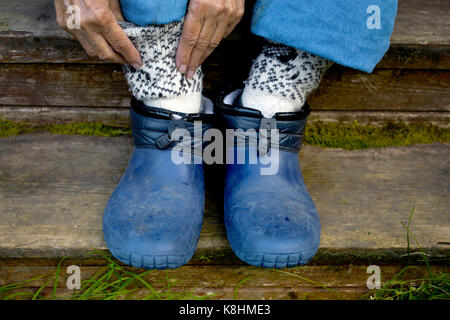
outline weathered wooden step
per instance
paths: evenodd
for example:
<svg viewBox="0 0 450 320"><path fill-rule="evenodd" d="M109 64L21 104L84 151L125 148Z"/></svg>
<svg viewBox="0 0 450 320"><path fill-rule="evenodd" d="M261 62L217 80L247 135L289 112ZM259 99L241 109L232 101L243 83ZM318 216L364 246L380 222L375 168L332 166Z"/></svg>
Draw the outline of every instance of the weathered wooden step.
<svg viewBox="0 0 450 320"><path fill-rule="evenodd" d="M0 61L4 63L102 63L97 60L88 57L76 41L72 40L70 35L61 30L57 25L53 1L49 0L17 0L15 1L1 1L0 6ZM419 0L399 0L399 9L394 32L391 40L392 48L379 67L388 68L449 69L450 61L450 24L448 20L450 9L446 0L429 0L425 3ZM241 56L247 54L242 48L247 44L241 42L242 38L247 37L250 14L248 13L241 24L231 36L225 40L221 50L228 53L239 51L235 56ZM213 55L209 63L213 65L227 63L226 55ZM249 11L255 0L247 1Z"/></svg>
<svg viewBox="0 0 450 320"><path fill-rule="evenodd" d="M359 299L368 293L367 282L368 277L367 266L309 266L280 271L243 266L186 266L176 270L162 271L153 271L143 277L150 285L162 295L167 292L187 293L192 291L197 296L211 295L211 299L280 300L345 299ZM7 285L49 274L54 275L26 283L24 287L16 291L22 292L35 292L50 279L42 293L47 298L51 297L56 266L0 266L0 286ZM65 272L67 264L63 264L58 282L56 295L58 299L71 297L75 292L67 289L66 280L68 276ZM382 286L404 268L399 266L380 266ZM416 267L406 272L402 279L407 280L423 279L429 277L426 267ZM106 268L98 266L80 265L81 279L89 279ZM147 296L150 292L144 288L142 284L137 283L137 292L131 297L136 298ZM433 266L432 272L444 271L446 267L440 266ZM144 270L129 269L138 274ZM169 281L170 289L166 286Z"/></svg>
<svg viewBox="0 0 450 320"><path fill-rule="evenodd" d="M127 108L114 108L106 107L102 108L76 107L54 107L0 106L0 117L9 120L21 122L29 122L34 124L47 125L66 123L89 122L97 122L120 127L130 127L130 110ZM311 122L321 121L326 122L336 122L350 124L356 121L360 124L384 125L388 122L396 122L415 123L419 124L430 123L438 126L444 128L450 127L450 112L441 112L437 111L433 112L375 111L313 111L308 119Z"/></svg>
<svg viewBox="0 0 450 320"><path fill-rule="evenodd" d="M407 252L406 230L400 223L407 223L411 210L415 208L411 231L420 243L422 248L434 258L448 258L450 243L449 159L450 144L433 144L429 145L357 151L336 150L307 146L302 151L300 157L306 182L321 216L323 231L320 249L313 264L385 263L403 261ZM132 146L131 139L127 137L111 138L51 135L46 132L0 139L0 259L57 258L64 256L81 259L88 252L95 249L106 250L102 235L102 213L105 205L126 167ZM197 252L191 264L234 264L239 262L232 252L227 242L222 219L221 171L217 168L209 168L207 172L207 194L205 219ZM411 240L411 246L416 249L416 244Z"/></svg>
<svg viewBox="0 0 450 320"><path fill-rule="evenodd" d="M15 1L3 1L0 5L0 115L10 120L23 120L42 123L85 121L95 121L122 125L128 122L127 112L130 96L119 65L104 64L88 58L79 45L56 26L52 0L34 1L19 0ZM337 120L368 122L381 122L387 120L419 121L426 119L443 126L448 126L450 107L450 25L448 21L449 7L446 0L402 0L400 5L396 28L392 38L392 47L375 72L370 75L343 67L335 66L328 72L319 90L311 96L310 103L315 111L313 119L330 121ZM234 86L241 85L248 73L249 64L256 54L255 39L248 39L248 18L241 25L231 38L225 41L204 66L206 72L205 87L208 94L214 96Z"/></svg>

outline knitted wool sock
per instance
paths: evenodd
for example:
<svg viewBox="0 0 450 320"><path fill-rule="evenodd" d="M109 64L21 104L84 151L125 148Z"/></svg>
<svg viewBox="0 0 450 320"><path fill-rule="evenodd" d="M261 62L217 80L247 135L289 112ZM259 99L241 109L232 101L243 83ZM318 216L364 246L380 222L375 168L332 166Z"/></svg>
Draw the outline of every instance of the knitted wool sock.
<svg viewBox="0 0 450 320"><path fill-rule="evenodd" d="M203 74L200 67L196 72L193 78L189 80L177 70L176 65L175 58L178 45L182 32L183 22L175 22L164 25L152 25L145 27L141 27L129 22L120 22L119 24L139 51L141 55L143 63L141 69L137 70L128 65L124 67L124 71L133 96L137 99L144 102L148 106L184 113L199 113L201 108L202 92L202 84Z"/></svg>
<svg viewBox="0 0 450 320"><path fill-rule="evenodd" d="M262 52L254 62L248 79L245 83L245 88L241 98L241 102L244 107L260 110L264 117L271 118L278 112L293 112L300 111L306 101L306 97L319 86L320 82L325 71L331 66L331 62L325 59L306 52L282 45L271 42L264 46Z"/></svg>

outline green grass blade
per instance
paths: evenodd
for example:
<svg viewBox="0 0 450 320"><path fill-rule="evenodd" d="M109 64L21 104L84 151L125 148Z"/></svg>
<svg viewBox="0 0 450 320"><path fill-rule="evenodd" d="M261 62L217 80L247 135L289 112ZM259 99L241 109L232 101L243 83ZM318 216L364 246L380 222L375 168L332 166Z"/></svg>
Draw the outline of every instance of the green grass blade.
<svg viewBox="0 0 450 320"><path fill-rule="evenodd" d="M51 298L52 300L56 298L56 294L58 285L59 277L61 266L62 263L65 258L66 260L66 257L62 257L57 266L55 276L53 288L52 294Z"/></svg>
<svg viewBox="0 0 450 320"><path fill-rule="evenodd" d="M50 279L46 281L35 293L32 298L32 300L37 300L40 296L40 294L44 288L46 288L50 281Z"/></svg>
<svg viewBox="0 0 450 320"><path fill-rule="evenodd" d="M241 286L252 278L253 277L249 276L245 278L240 281L239 281L234 290L234 294L233 299L236 300L237 300L238 291Z"/></svg>

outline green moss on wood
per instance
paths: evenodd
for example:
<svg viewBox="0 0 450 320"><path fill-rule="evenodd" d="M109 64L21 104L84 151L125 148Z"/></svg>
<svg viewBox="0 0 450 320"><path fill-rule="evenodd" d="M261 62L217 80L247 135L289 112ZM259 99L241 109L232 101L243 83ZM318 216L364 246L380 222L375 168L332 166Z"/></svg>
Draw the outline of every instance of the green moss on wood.
<svg viewBox="0 0 450 320"><path fill-rule="evenodd" d="M113 137L127 135L131 135L131 130L127 128L110 126L98 123L91 123L85 122L66 124L59 124L43 126L37 126L25 123L16 122L0 119L0 138L4 138L38 131L47 131L53 134L68 135L83 135L90 136Z"/></svg>
<svg viewBox="0 0 450 320"><path fill-rule="evenodd" d="M340 148L350 150L396 146L403 146L421 144L428 144L436 142L446 143L450 142L450 129L436 126L432 124L424 123L409 124L401 123L387 123L383 126L367 125L359 125L356 121L352 124L313 122L308 124L305 135L305 143L311 145L327 148ZM44 130L54 134L99 136L106 137L115 137L119 136L130 135L131 133L130 128L117 127L96 123L89 123L85 122L79 123L42 126L36 126L24 123L8 121L0 119L0 138L35 132L40 130Z"/></svg>
<svg viewBox="0 0 450 320"><path fill-rule="evenodd" d="M6 138L4 137L14 136L27 133L31 133L33 131L32 127L26 124L8 121L1 118L0 119L0 138Z"/></svg>
<svg viewBox="0 0 450 320"><path fill-rule="evenodd" d="M60 125L53 125L42 127L46 130L53 134L70 135L83 135L92 136L113 137L127 135L131 135L131 130L127 128L124 128L109 126L97 123L89 123L83 122L85 123L64 124Z"/></svg>
<svg viewBox="0 0 450 320"><path fill-rule="evenodd" d="M328 148L340 148L349 150L384 147L395 146L403 146L421 144L428 144L436 142L441 142L446 143L450 142L450 128L441 128L432 124L422 123L415 124L395 123L387 123L383 126L365 125L360 125L356 122L350 125L339 123L331 123L315 122L308 125L306 129L305 138L305 143L312 145Z"/></svg>

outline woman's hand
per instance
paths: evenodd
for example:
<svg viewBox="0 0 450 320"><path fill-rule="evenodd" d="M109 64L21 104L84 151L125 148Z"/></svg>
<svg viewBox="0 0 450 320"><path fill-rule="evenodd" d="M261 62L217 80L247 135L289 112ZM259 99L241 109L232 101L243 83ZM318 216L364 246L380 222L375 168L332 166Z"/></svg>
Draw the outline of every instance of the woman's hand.
<svg viewBox="0 0 450 320"><path fill-rule="evenodd" d="M142 66L142 61L139 53L127 36L117 23L117 21L124 21L118 0L54 0L57 16L57 20L60 27L75 37L80 43L89 56L93 57L96 56L101 60L123 64L129 64L138 69ZM69 6L78 6L80 15L80 28L70 29L67 22L68 18L68 13L67 11Z"/></svg>
<svg viewBox="0 0 450 320"><path fill-rule="evenodd" d="M187 16L186 17L182 35L178 49L176 60L178 70L189 78L193 76L196 70L213 51L225 37L229 35L240 21L244 13L245 5L245 0L190 0Z"/></svg>

